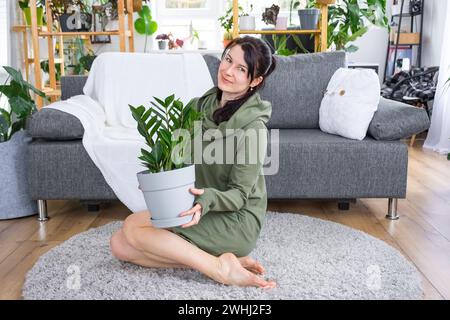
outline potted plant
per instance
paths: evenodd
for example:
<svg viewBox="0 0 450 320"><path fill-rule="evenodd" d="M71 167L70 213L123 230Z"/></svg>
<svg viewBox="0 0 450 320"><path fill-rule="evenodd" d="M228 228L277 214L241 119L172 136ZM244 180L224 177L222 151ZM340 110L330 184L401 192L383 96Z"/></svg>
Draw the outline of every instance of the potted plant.
<svg viewBox="0 0 450 320"><path fill-rule="evenodd" d="M255 17L248 14L249 13L244 13L239 16L239 29L242 30L255 30L256 26L255 21ZM250 5L250 14L253 10L253 5Z"/></svg>
<svg viewBox="0 0 450 320"><path fill-rule="evenodd" d="M223 47L225 48L232 39L233 41L232 27L233 29L233 9L231 4L229 4L229 8L225 13L224 15L219 17L218 20L225 31L223 37ZM241 6L238 6L238 12L242 13L243 9Z"/></svg>
<svg viewBox="0 0 450 320"><path fill-rule="evenodd" d="M320 14L320 10L317 8L315 8L316 1L314 0L308 0L306 6L306 8L298 10L298 14L300 22L300 28L304 30L313 30L318 29L318 23Z"/></svg>
<svg viewBox="0 0 450 320"><path fill-rule="evenodd" d="M137 173L140 188L143 193L147 207L151 214L151 220L154 227L161 228L166 228L181 225L189 222L193 216L178 217L180 213L191 208L195 197L187 191L195 185L195 165L191 164L191 154L190 150L192 138L194 138L193 123L202 118L203 114L194 109L192 99L186 106L172 94L163 100L155 97L156 103L152 101L152 106L147 111L144 106L134 107L129 105L133 117L137 122L137 129L144 138L151 151L142 149L139 158L147 169Z"/></svg>
<svg viewBox="0 0 450 320"><path fill-rule="evenodd" d="M19 1L19 6L21 9L24 15L24 19L27 25L30 26L31 24L31 10L29 6L29 0L21 0L23 1ZM38 0L36 4L37 6L37 11L36 9L37 15L37 25L42 27L43 23L43 15L45 3L45 0Z"/></svg>
<svg viewBox="0 0 450 320"><path fill-rule="evenodd" d="M154 21L152 20L151 9L146 5L138 12L139 18L137 18L134 24L134 25L136 32L142 35L146 35L145 36L144 52L147 52L147 46L148 36L149 36L153 35L156 31L158 27L158 24Z"/></svg>
<svg viewBox="0 0 450 320"><path fill-rule="evenodd" d="M273 5L269 8L265 8L265 10L263 14L262 15L262 21L266 23L267 25L271 25L275 26L280 9L281 8L277 5Z"/></svg>
<svg viewBox="0 0 450 320"><path fill-rule="evenodd" d="M44 93L38 90L33 86L24 80L20 72L10 67L4 66L5 71L10 75L4 85L0 85L0 100L3 94L7 99L9 107L4 108L0 106L0 172L1 176L0 183L0 219L5 219L21 217L31 215L37 213L37 203L31 199L27 191L26 162L26 149L31 139L24 130L27 120L32 113L37 110L35 103L29 92L29 89L41 97L45 97Z"/></svg>
<svg viewBox="0 0 450 320"><path fill-rule="evenodd" d="M155 39L157 40L159 50L165 50L167 49L167 45L169 40L169 36L166 34L158 34Z"/></svg>

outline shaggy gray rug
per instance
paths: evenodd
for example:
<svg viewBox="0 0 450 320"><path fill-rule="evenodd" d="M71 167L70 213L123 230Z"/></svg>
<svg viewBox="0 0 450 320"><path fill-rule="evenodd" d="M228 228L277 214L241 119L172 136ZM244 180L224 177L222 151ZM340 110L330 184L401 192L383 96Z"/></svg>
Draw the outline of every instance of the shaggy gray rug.
<svg viewBox="0 0 450 320"><path fill-rule="evenodd" d="M98 228L89 230L75 236L44 254L27 274L23 290L23 298L28 299L292 299L420 299L422 294L421 283L417 270L399 252L380 240L361 232L339 224L296 214L268 212L267 219L256 248L250 255L262 263L266 269L266 277L277 280L277 288L269 290L228 286L216 283L195 270L145 268L118 261L110 254L109 241L111 234L121 226L122 222L114 222Z"/></svg>

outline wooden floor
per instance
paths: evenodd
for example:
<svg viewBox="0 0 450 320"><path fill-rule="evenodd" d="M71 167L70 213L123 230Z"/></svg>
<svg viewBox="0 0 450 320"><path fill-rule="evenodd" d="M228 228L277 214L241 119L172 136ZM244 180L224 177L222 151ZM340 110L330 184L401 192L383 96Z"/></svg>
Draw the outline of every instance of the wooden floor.
<svg viewBox="0 0 450 320"><path fill-rule="evenodd" d="M409 149L409 161L407 198L399 200L400 220L392 221L385 219L387 208L387 199L358 199L356 203L350 205L350 211L338 211L336 202L310 201L269 201L269 210L281 212L294 212L337 222L363 231L384 241L401 251L417 268L421 273L424 290L424 299L450 299L450 163L445 156L422 150L423 139L418 139L414 147ZM49 215L51 219L45 223L38 223L36 216L12 220L0 221L0 299L20 299L22 286L26 273L33 265L40 255L78 233L94 227L100 226L114 220L123 220L131 212L118 202L102 206L99 212L89 212L75 201L49 201Z"/></svg>

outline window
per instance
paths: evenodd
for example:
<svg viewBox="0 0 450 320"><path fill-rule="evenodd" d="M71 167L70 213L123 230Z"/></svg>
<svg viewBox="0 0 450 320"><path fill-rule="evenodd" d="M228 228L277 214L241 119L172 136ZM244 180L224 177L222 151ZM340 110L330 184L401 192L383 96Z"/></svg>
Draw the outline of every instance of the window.
<svg viewBox="0 0 450 320"><path fill-rule="evenodd" d="M217 19L222 13L225 1L213 0L164 0L160 1L151 1L153 15L158 24L157 34L170 32L177 38L185 40L190 36L191 29L197 31L200 39L207 42L207 49L216 49L220 48L220 43L222 36L222 32L219 23Z"/></svg>

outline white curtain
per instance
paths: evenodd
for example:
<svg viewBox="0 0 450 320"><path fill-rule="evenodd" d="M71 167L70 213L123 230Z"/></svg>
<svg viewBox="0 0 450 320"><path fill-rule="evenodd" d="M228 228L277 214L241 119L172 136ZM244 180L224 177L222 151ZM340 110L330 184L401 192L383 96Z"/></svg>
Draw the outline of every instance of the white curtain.
<svg viewBox="0 0 450 320"><path fill-rule="evenodd" d="M450 4L447 4L446 13L446 18L443 39L439 72L438 84L434 102L431 123L429 131L423 147L440 153L450 153L450 80L447 84L446 82L450 77Z"/></svg>

